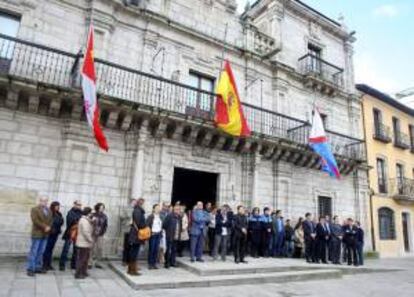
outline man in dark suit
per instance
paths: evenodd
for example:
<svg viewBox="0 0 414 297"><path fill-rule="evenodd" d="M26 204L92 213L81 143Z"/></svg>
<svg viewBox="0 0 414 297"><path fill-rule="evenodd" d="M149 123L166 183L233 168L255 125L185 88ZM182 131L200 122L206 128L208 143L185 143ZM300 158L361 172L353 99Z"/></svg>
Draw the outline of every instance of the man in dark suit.
<svg viewBox="0 0 414 297"><path fill-rule="evenodd" d="M348 265L352 265L352 264L356 266L358 265L357 259L356 246L356 240L357 228L354 226L352 218L348 218L347 223L344 227L343 231L344 235L344 242L346 247L347 261Z"/></svg>
<svg viewBox="0 0 414 297"><path fill-rule="evenodd" d="M319 221L319 222L316 227L316 236L317 256L317 262L318 264L320 260L322 263L327 264L326 251L328 245L329 237L329 232L327 228L325 218L320 216Z"/></svg>
<svg viewBox="0 0 414 297"><path fill-rule="evenodd" d="M361 225L359 221L357 221L355 222L356 230L356 245L357 259L357 263L359 266L363 266L364 264L363 254L364 240L364 231L361 227Z"/></svg>
<svg viewBox="0 0 414 297"><path fill-rule="evenodd" d="M166 242L165 261L165 268L168 269L171 267L177 267L176 262L176 257L177 245L180 238L182 222L180 214L181 213L181 209L180 205L175 205L172 212L167 215L163 222L162 226L165 231Z"/></svg>
<svg viewBox="0 0 414 297"><path fill-rule="evenodd" d="M245 208L240 205L237 208L237 214L234 218L234 232L235 242L234 251L235 263L248 263L244 259L246 247L247 239L247 234L248 222L247 217L245 214Z"/></svg>
<svg viewBox="0 0 414 297"><path fill-rule="evenodd" d="M343 233L343 229L341 225L339 224L339 220L337 216L334 216L333 220L333 224L329 225L331 226L331 235L329 248L330 250L331 260L333 264L337 264L338 265L340 264L341 252Z"/></svg>
<svg viewBox="0 0 414 297"><path fill-rule="evenodd" d="M312 214L310 213L306 213L305 216L305 221L303 222L303 226L305 245L305 257L307 262L310 263L316 263L315 246L316 229L315 227L312 220Z"/></svg>

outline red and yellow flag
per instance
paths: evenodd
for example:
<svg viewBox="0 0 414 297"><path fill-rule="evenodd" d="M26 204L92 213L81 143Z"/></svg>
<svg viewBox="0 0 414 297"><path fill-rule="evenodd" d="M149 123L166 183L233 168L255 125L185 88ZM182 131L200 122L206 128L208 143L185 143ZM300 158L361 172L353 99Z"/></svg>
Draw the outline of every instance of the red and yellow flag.
<svg viewBox="0 0 414 297"><path fill-rule="evenodd" d="M98 103L97 99L96 86L96 75L95 71L93 50L94 48L94 32L92 24L91 24L89 29L87 45L81 74L82 78L82 88L83 92L85 113L90 127L92 128L95 138L100 148L106 151L109 149L107 141L102 129L99 121L100 115Z"/></svg>
<svg viewBox="0 0 414 297"><path fill-rule="evenodd" d="M221 74L219 80L216 90L217 95L215 113L215 123L218 128L225 132L234 136L245 137L250 136L251 132L244 117L242 105L240 101L232 70L229 62L226 59L224 69Z"/></svg>

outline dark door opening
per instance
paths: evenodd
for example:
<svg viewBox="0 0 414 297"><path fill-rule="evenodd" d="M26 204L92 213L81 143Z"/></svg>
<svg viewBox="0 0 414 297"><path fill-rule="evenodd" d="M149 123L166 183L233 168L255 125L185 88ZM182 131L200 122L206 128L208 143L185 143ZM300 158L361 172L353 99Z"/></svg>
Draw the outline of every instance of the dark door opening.
<svg viewBox="0 0 414 297"><path fill-rule="evenodd" d="M182 204L186 205L187 209L192 209L195 204L199 201L201 201L205 204L210 201L214 205L216 204L218 175L219 174L213 173L193 170L175 167L174 172L173 185L171 201L173 205L178 201Z"/></svg>

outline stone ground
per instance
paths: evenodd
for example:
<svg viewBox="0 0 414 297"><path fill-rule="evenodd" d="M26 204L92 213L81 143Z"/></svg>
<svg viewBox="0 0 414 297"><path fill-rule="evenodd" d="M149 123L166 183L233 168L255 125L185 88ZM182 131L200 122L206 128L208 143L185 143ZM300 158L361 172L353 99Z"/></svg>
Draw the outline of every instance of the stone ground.
<svg viewBox="0 0 414 297"><path fill-rule="evenodd" d="M161 296L166 297L179 296L183 297L192 296L212 296L216 297L227 296L255 296L280 296L284 297L309 296L333 296L337 297L346 296L372 296L379 297L384 296L412 297L414 293L414 258L388 259L367 261L367 266L382 268L398 268L402 271L347 275L340 279L336 279L288 283L282 284L266 284L205 288L193 288L145 291L136 291L130 288L120 277L107 267L102 270L95 269L90 272L91 278L84 280L75 280L71 271L62 272L58 271L42 275L38 275L34 278L27 277L24 270L24 261L20 259L0 258L0 297L11 296L68 296L72 297L83 296L140 296L144 297ZM170 273L174 273L173 269Z"/></svg>

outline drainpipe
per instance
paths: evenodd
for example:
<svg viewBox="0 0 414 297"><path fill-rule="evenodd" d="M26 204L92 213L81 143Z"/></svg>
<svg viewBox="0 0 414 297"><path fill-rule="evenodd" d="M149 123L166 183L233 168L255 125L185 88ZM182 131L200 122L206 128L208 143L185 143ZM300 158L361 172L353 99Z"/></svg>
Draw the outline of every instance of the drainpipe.
<svg viewBox="0 0 414 297"><path fill-rule="evenodd" d="M374 224L373 201L374 191L371 189L370 184L371 186L370 176L368 172L367 173L367 177L369 188L369 203L370 221L371 241L371 243L373 251L376 251L376 244L375 239ZM368 165L368 154L367 141L366 143L367 138L366 131L366 127L365 116L364 111L363 96L361 96L361 107L363 126L363 130L365 143L365 147L367 162L367 167ZM369 166L367 170L370 170Z"/></svg>

